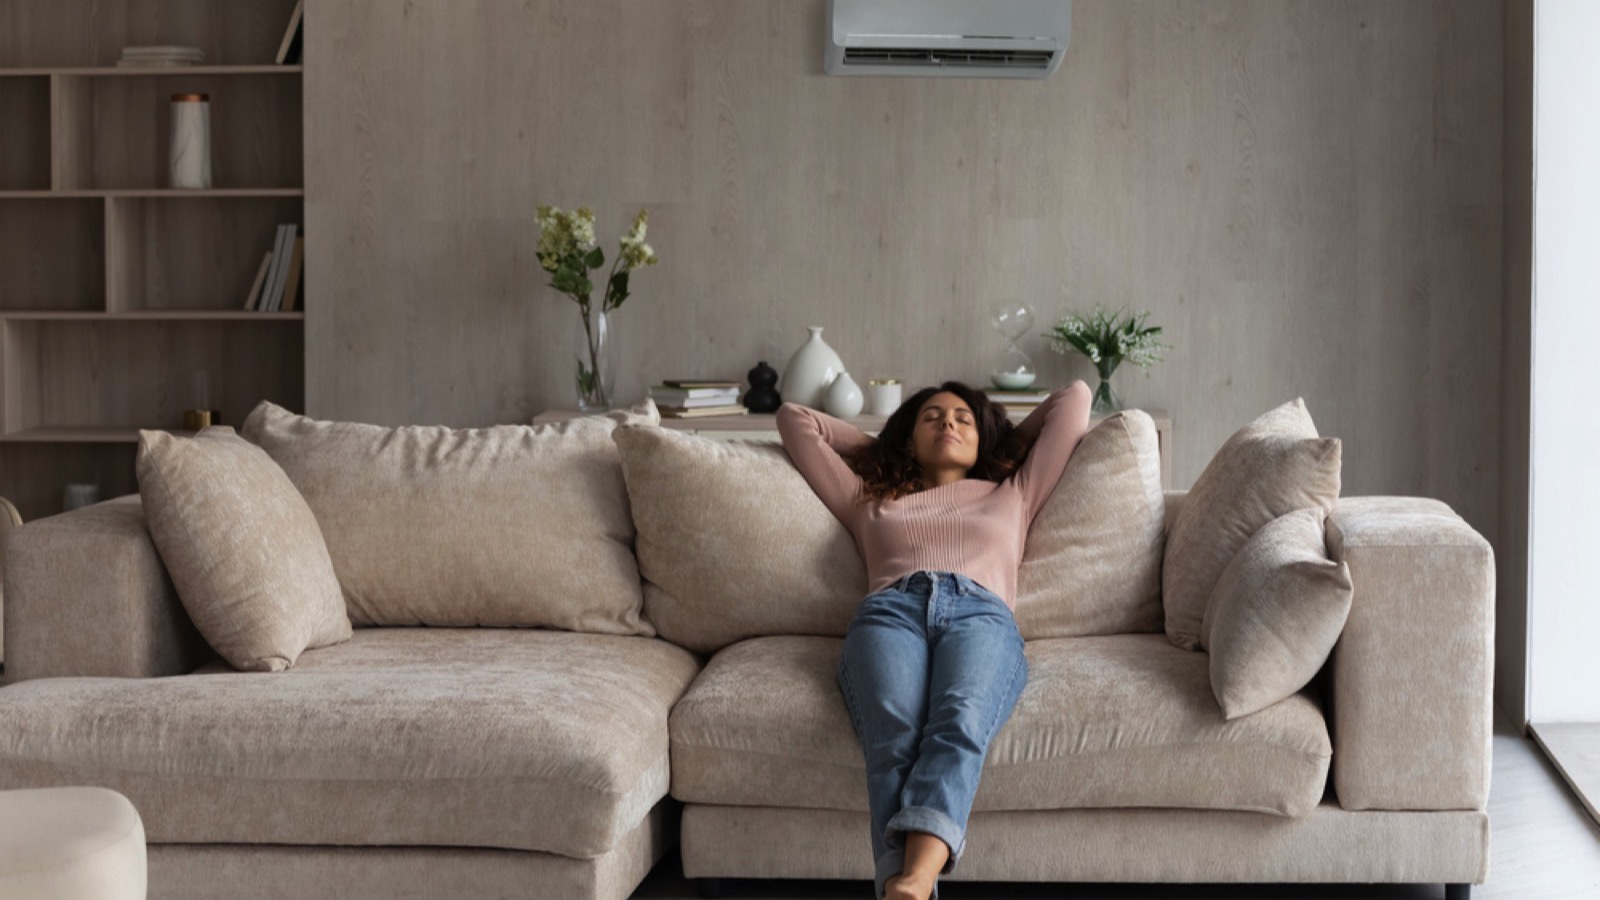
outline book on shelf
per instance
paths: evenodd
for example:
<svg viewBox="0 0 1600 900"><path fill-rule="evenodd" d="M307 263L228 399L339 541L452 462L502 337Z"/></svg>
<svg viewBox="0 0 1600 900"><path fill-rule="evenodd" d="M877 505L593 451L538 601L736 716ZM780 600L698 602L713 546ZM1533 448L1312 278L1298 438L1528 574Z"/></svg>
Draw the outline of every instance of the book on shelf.
<svg viewBox="0 0 1600 900"><path fill-rule="evenodd" d="M989 388L983 391L989 400L1003 403L1009 406L1016 404L1036 404L1041 403L1050 396L1051 391L1047 389L1035 390L1005 390Z"/></svg>
<svg viewBox="0 0 1600 900"><path fill-rule="evenodd" d="M286 278L286 285L281 310L285 312L295 311L303 265L304 238L296 236L294 240Z"/></svg>
<svg viewBox="0 0 1600 900"><path fill-rule="evenodd" d="M661 386L668 388L688 390L699 389L737 389L742 388L744 383L740 381L684 379L663 380Z"/></svg>
<svg viewBox="0 0 1600 900"><path fill-rule="evenodd" d="M687 401L699 401L703 406L706 401L717 402L732 402L738 400L739 388L674 388L658 385L650 388L650 395L658 404L665 403L671 405L687 405Z"/></svg>
<svg viewBox="0 0 1600 900"><path fill-rule="evenodd" d="M294 65L299 63L302 53L304 0L297 0L274 60L278 64Z"/></svg>
<svg viewBox="0 0 1600 900"><path fill-rule="evenodd" d="M267 250L263 257L248 293L244 306L245 311L255 310L258 305L266 275L272 258L272 252Z"/></svg>
<svg viewBox="0 0 1600 900"><path fill-rule="evenodd" d="M744 415L748 414L748 410L740 404L728 404L716 406L696 407L691 408L664 406L659 407L660 415L664 418L684 418Z"/></svg>
<svg viewBox="0 0 1600 900"><path fill-rule="evenodd" d="M739 405L737 396L729 396L667 400L651 396L659 408L677 408L692 409L708 407L721 407Z"/></svg>
<svg viewBox="0 0 1600 900"><path fill-rule="evenodd" d="M116 65L122 68L153 67L182 67L201 64L204 58L202 49L194 47L172 46L129 46L124 48L122 55Z"/></svg>
<svg viewBox="0 0 1600 900"><path fill-rule="evenodd" d="M278 227L273 252L273 260L269 270L261 302L258 307L261 312L279 312L283 289L296 228L294 224L282 224Z"/></svg>

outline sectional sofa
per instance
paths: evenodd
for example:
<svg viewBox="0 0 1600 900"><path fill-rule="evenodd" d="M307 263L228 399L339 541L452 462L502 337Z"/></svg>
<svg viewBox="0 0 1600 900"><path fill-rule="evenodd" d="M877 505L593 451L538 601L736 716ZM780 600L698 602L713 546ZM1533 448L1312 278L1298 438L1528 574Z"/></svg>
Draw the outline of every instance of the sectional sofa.
<svg viewBox="0 0 1600 900"><path fill-rule="evenodd" d="M625 898L668 852L712 895L724 879L859 879L871 894L864 763L833 676L843 635L866 582L859 554L775 444L720 443L659 428L650 405L547 427L395 428L315 421L263 403L240 432L279 465L314 512L353 625L349 639L303 651L283 672L239 671L220 658L192 620L136 495L33 522L13 533L5 549L5 687L0 689L0 789L100 784L131 798L147 830L152 898L240 897ZM1305 687L1252 714L1226 718L1212 685L1209 653L1181 647L1166 634L1162 577L1171 535L1194 495L1161 491L1153 423L1136 410L1109 417L1088 434L1029 537L1015 608L1032 675L1013 715L992 744L956 879L1070 882L1444 882L1457 898L1488 876L1493 560L1486 542L1440 501L1410 498L1339 498L1325 516L1327 560L1344 568L1355 591L1335 647Z"/></svg>

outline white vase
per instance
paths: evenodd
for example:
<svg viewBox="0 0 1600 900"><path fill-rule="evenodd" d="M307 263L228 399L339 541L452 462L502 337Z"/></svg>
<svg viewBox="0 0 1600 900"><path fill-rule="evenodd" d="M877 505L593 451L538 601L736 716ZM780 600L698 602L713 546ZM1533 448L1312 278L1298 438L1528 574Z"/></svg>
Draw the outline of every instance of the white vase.
<svg viewBox="0 0 1600 900"><path fill-rule="evenodd" d="M209 189L212 185L209 102L207 94L186 93L171 95L171 135L169 153L169 174L172 189Z"/></svg>
<svg viewBox="0 0 1600 900"><path fill-rule="evenodd" d="M859 387L847 373L841 371L829 385L826 395L826 412L833 416L844 419L854 418L861 413L863 405L863 395Z"/></svg>
<svg viewBox="0 0 1600 900"><path fill-rule="evenodd" d="M779 390L783 400L812 408L822 409L827 388L844 367L838 355L821 337L823 328L819 326L808 326L809 338L791 357L784 370Z"/></svg>

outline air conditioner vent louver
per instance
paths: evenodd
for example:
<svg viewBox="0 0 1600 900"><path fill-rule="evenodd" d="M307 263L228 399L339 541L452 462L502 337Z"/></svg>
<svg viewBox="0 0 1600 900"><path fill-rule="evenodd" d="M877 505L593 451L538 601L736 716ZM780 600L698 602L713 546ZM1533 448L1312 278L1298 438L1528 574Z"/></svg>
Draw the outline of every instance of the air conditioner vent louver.
<svg viewBox="0 0 1600 900"><path fill-rule="evenodd" d="M845 47L843 60L845 65L871 66L876 65L892 66L969 67L1028 69L1047 70L1055 56L1054 52L1038 51L972 50L862 47Z"/></svg>

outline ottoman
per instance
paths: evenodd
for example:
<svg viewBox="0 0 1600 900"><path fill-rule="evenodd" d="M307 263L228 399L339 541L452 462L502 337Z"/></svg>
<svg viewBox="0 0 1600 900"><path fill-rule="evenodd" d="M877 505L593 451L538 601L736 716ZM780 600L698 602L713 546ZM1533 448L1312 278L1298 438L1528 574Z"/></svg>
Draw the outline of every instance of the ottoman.
<svg viewBox="0 0 1600 900"><path fill-rule="evenodd" d="M147 882L144 828L131 802L113 790L95 787L54 788L0 791L0 896L9 900L144 900Z"/></svg>

